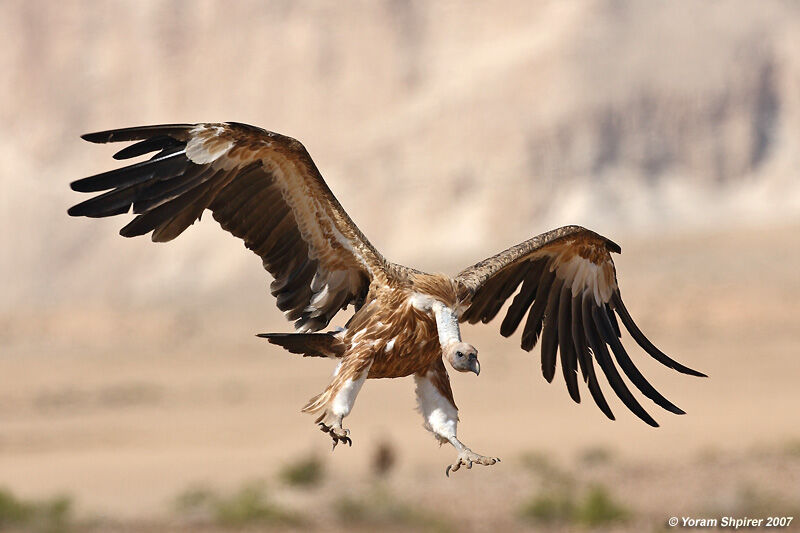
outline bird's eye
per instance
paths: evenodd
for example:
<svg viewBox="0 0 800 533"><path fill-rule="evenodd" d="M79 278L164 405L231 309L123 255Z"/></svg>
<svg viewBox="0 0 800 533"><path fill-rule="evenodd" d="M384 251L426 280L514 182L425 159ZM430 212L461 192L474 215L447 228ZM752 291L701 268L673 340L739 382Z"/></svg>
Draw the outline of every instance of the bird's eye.
<svg viewBox="0 0 800 533"><path fill-rule="evenodd" d="M456 357L459 358L463 358L464 356L464 355L461 351L457 351L456 353Z"/></svg>

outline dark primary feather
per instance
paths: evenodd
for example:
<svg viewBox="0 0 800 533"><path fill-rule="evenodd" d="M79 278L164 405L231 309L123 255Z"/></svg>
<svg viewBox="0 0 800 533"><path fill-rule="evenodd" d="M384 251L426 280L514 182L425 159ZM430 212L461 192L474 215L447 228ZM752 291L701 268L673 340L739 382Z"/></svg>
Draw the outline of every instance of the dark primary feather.
<svg viewBox="0 0 800 533"><path fill-rule="evenodd" d="M570 322L571 318L571 305L572 301L571 288L566 282L561 289L558 317L558 333L559 349L561 357L562 370L569 394L576 403L580 403L580 397L577 379L577 360Z"/></svg>
<svg viewBox="0 0 800 533"><path fill-rule="evenodd" d="M571 306L571 317L573 345L578 355L579 365L592 397L596 404L609 419L614 420L615 418L610 408L601 391L594 369L594 365L586 337L583 325L582 312L582 294L572 297Z"/></svg>
<svg viewBox="0 0 800 533"><path fill-rule="evenodd" d="M680 409L655 390L634 365L615 333L609 318L605 310L598 308L594 308L593 312L595 319L595 325L600 333L600 337L611 347L617 361L630 381L646 396L652 400L658 405L667 410L676 414L686 414Z"/></svg>
<svg viewBox="0 0 800 533"><path fill-rule="evenodd" d="M505 337L509 337L516 330L525 314L528 310L535 297L543 269L546 263L546 259L539 259L532 264L530 270L525 271L526 276L519 291L513 300L502 323L500 333Z"/></svg>
<svg viewBox="0 0 800 533"><path fill-rule="evenodd" d="M152 152L164 150L173 147L179 147L182 143L166 135L159 135L141 141L122 149L115 153L112 157L117 160L122 160L141 156Z"/></svg>
<svg viewBox="0 0 800 533"><path fill-rule="evenodd" d="M618 291L612 294L612 303L616 312L619 313L620 318L631 335L642 348L655 359L666 366L682 373L699 377L707 377L707 375L683 365L672 359L657 348L652 343L641 331L635 323L625 306Z"/></svg>
<svg viewBox="0 0 800 533"><path fill-rule="evenodd" d="M617 395L630 410L646 423L654 427L658 427L658 423L646 412L630 392L624 383L609 355L605 342L601 341L595 325L595 315L597 308L591 295L587 293L583 296L582 311L582 319L586 336L590 346L600 366L607 378L610 385Z"/></svg>
<svg viewBox="0 0 800 533"><path fill-rule="evenodd" d="M552 382L555 374L556 364L556 358L558 346L558 321L557 321L561 291L564 283L562 279L556 278L550 289L545 310L542 332L541 359L542 372L547 382Z"/></svg>
<svg viewBox="0 0 800 533"><path fill-rule="evenodd" d="M536 345L542 326L545 311L549 296L549 292L556 275L554 271L550 271L549 268L545 267L537 289L536 297L531 308L523 330L523 334L521 340L521 346L523 350L530 351Z"/></svg>
<svg viewBox="0 0 800 533"><path fill-rule="evenodd" d="M129 141L145 139L150 137L167 135L177 140L186 140L190 130L196 125L190 124L167 124L163 125L156 125L115 129L81 135L81 138L92 143L103 143Z"/></svg>
<svg viewBox="0 0 800 533"><path fill-rule="evenodd" d="M162 179L174 176L186 170L191 164L183 152L176 152L154 159L149 160L75 181L71 185L72 190L79 192L95 192L115 188L122 188L146 182L152 179Z"/></svg>

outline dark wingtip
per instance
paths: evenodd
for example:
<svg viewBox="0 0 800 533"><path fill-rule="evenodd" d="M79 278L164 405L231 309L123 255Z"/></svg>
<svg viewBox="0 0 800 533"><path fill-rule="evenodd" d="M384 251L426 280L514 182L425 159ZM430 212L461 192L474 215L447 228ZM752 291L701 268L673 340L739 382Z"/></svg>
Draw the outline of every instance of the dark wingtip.
<svg viewBox="0 0 800 533"><path fill-rule="evenodd" d="M83 190L84 188L82 185L86 178L81 179L70 182L70 189L77 192L97 192L95 191L89 191Z"/></svg>
<svg viewBox="0 0 800 533"><path fill-rule="evenodd" d="M271 344L276 344L276 339L283 337L287 337L293 335L288 333L259 333L254 336L259 338L263 338L268 340Z"/></svg>
<svg viewBox="0 0 800 533"><path fill-rule="evenodd" d="M94 143L107 143L113 141L113 131L107 131L88 133L81 135L81 138L86 141Z"/></svg>
<svg viewBox="0 0 800 533"><path fill-rule="evenodd" d="M698 377L709 377L703 373L690 368L676 361L665 354L654 345L644 334L636 324L622 301L620 291L617 290L612 293L612 300L613 308L617 313L628 331L637 343L652 357L662 364L683 374Z"/></svg>

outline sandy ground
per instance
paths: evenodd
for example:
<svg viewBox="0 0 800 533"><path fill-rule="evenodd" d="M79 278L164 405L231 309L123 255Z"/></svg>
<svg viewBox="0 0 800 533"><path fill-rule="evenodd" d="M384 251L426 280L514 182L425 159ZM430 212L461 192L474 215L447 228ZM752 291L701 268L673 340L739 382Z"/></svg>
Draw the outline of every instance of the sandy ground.
<svg viewBox="0 0 800 533"><path fill-rule="evenodd" d="M538 370L538 350L529 355L497 333L498 324L463 328L463 336L481 350L482 376L452 376L461 415L460 437L477 452L503 457L501 465L459 472L448 481L443 468L455 457L451 448L439 447L421 426L410 379L368 381L348 422L355 445L330 453L330 442L298 408L324 386L332 369L331 362L288 355L252 336L254 332L287 330L268 300L237 309L229 305L189 311L183 303L155 309L108 309L95 305L39 314L24 309L0 321L0 484L23 498L39 498L63 492L75 500L79 516L107 516L120 527L154 529L172 521L174 497L194 485L228 491L261 478L276 488L276 499L313 517L312 523L327 529L337 520L327 504L343 494L371 494L373 454L381 443L390 442L398 461L384 489L403 501L440 512L460 529L524 528L517 511L543 482L521 458L532 454L576 477L581 487L599 481L633 509L635 518L621 530L659 530L666 518L680 512L752 511L753 494L767 495L775 512L800 508L800 458L795 444L800 441L800 289L798 227L669 237L657 243L622 241L624 254L616 259L623 297L642 328L667 354L712 376L708 380L681 376L633 350L632 357L655 386L689 414L678 418L643 402L663 427L650 429L614 400L615 422L607 421L586 396L581 405L572 404L559 377L549 386ZM308 493L280 486L275 475L287 463L313 454L322 458L327 477L321 486ZM587 450L604 450L600 464L586 463Z"/></svg>

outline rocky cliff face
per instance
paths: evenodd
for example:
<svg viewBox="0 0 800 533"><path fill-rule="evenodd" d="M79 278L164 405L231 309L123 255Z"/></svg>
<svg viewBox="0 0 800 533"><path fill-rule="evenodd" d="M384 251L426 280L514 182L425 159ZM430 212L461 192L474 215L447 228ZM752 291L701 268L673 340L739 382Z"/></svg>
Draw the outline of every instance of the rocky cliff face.
<svg viewBox="0 0 800 533"><path fill-rule="evenodd" d="M111 151L81 143L77 135L90 130L144 123L231 120L249 122L302 139L346 208L379 248L394 260L435 268L479 258L557 224L581 223L606 233L637 233L794 219L800 214L800 53L800 7L790 2L541 2L510 1L480 11L458 2L389 1L303 6L290 2L133 2L76 2L6 2L0 5L0 29L7 42L0 50L0 116L5 126L0 134L0 236L4 250L0 273L9 283L0 302L3 307L72 301L77 294L90 300L151 302L166 294L229 290L234 280L260 277L258 262L206 220L166 248L116 237L121 221L68 220L64 211L78 198L66 188L70 180L109 168ZM121 288L119 279L134 280Z"/></svg>

